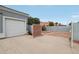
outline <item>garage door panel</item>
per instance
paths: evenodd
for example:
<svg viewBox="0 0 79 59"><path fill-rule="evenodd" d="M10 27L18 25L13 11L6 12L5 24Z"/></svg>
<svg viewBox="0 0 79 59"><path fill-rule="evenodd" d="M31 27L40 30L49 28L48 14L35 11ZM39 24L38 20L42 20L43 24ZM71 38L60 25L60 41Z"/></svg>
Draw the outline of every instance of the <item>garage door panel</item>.
<svg viewBox="0 0 79 59"><path fill-rule="evenodd" d="M9 37L19 35L25 34L26 32L25 22L21 21L14 20L8 19L6 19L6 36Z"/></svg>

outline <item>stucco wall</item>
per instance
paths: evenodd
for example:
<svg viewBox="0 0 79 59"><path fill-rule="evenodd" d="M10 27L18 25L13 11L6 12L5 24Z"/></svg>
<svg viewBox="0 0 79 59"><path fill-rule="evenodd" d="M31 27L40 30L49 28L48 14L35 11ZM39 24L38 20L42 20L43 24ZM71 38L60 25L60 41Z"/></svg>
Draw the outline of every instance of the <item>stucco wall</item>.
<svg viewBox="0 0 79 59"><path fill-rule="evenodd" d="M62 32L69 32L71 28L70 26L47 26L46 29L47 31L51 31Z"/></svg>
<svg viewBox="0 0 79 59"><path fill-rule="evenodd" d="M18 14L9 12L8 11L0 10L0 13L3 13L4 17L5 16L11 17L18 18L26 20L27 17L23 15L21 15L17 13Z"/></svg>
<svg viewBox="0 0 79 59"><path fill-rule="evenodd" d="M32 36L35 37L40 36L42 31L42 27L38 24L34 25L32 25Z"/></svg>
<svg viewBox="0 0 79 59"><path fill-rule="evenodd" d="M2 14L0 12L0 33L4 32L3 31L3 25Z"/></svg>
<svg viewBox="0 0 79 59"><path fill-rule="evenodd" d="M27 31L31 33L32 33L32 25L27 25Z"/></svg>
<svg viewBox="0 0 79 59"><path fill-rule="evenodd" d="M0 14L1 12L3 16L11 17L16 18L20 19L18 20L26 21L26 30L27 28L27 20L28 22L27 18L28 20L28 15L26 16L27 15L23 15L16 13L14 13L0 9ZM0 19L1 24L0 22L0 31L1 33L3 29L1 29L3 24L2 23L2 19L1 21ZM1 16L0 18L1 19Z"/></svg>

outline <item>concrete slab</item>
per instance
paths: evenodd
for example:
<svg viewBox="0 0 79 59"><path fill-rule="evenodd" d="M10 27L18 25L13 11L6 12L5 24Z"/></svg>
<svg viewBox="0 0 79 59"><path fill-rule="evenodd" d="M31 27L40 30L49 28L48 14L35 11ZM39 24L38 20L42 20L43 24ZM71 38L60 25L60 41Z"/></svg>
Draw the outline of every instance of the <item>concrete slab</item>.
<svg viewBox="0 0 79 59"><path fill-rule="evenodd" d="M33 37L29 35L25 35L25 36L16 37L4 39L0 40L0 53L5 54L20 54L18 53L25 54L67 54L76 53L74 48L73 51L70 47L70 44L67 38L61 37L51 36L45 35L34 38Z"/></svg>

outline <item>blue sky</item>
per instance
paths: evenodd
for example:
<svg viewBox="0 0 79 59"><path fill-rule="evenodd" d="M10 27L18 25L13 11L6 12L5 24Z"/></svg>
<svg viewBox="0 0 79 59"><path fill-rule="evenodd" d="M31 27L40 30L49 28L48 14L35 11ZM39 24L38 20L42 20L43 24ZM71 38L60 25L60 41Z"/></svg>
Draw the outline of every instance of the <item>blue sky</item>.
<svg viewBox="0 0 79 59"><path fill-rule="evenodd" d="M44 22L51 21L63 23L63 24L67 24L70 19L72 15L78 15L79 13L79 6L77 5L6 5L6 6L19 11L27 13L31 16L34 17L40 18L40 20Z"/></svg>

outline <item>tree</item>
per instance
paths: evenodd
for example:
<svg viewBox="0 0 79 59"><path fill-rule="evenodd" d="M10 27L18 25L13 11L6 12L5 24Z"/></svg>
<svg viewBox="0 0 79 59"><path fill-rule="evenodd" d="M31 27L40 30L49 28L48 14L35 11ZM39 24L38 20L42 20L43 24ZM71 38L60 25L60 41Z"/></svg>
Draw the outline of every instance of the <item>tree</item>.
<svg viewBox="0 0 79 59"><path fill-rule="evenodd" d="M40 22L39 18L37 18L29 17L28 20L27 24L30 25L36 24L40 24Z"/></svg>
<svg viewBox="0 0 79 59"><path fill-rule="evenodd" d="M49 26L54 26L54 22L49 22Z"/></svg>
<svg viewBox="0 0 79 59"><path fill-rule="evenodd" d="M34 24L40 24L40 22L39 18L34 18Z"/></svg>
<svg viewBox="0 0 79 59"><path fill-rule="evenodd" d="M57 27L58 23L58 22L56 22L55 24Z"/></svg>
<svg viewBox="0 0 79 59"><path fill-rule="evenodd" d="M34 24L33 23L33 19L34 18L30 17L29 16L27 24L30 25Z"/></svg>

